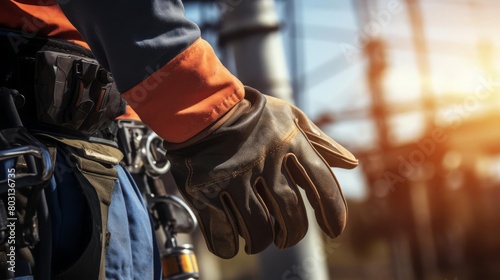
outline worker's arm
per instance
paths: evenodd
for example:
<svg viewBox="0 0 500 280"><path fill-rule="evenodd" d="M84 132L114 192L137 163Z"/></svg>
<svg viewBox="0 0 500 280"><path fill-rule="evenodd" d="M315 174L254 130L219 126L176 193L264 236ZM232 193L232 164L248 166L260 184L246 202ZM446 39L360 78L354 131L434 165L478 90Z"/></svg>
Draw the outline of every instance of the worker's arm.
<svg viewBox="0 0 500 280"><path fill-rule="evenodd" d="M82 35L101 64L112 72L118 87L124 97L144 121L166 140L173 142L182 142L197 134L219 118L243 98L244 92L242 85L219 61L209 44L201 39L199 28L184 16L182 1L166 0L119 1L83 0L62 0L58 3L65 14Z"/></svg>

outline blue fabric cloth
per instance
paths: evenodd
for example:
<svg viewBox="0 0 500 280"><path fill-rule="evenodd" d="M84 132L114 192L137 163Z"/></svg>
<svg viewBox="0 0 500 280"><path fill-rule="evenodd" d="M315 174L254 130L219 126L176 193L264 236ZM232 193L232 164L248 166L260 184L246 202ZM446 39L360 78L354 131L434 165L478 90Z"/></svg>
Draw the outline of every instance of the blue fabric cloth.
<svg viewBox="0 0 500 280"><path fill-rule="evenodd" d="M159 262L159 257L149 216L141 195L130 175L122 166L116 166L118 173L118 179L115 183L108 218L108 231L110 235L109 245L106 252L106 279L161 279L161 266ZM85 199L70 166L65 159L67 155L63 150L59 149L57 154L56 169L50 185L46 192L48 205L52 221L53 246L52 253L53 261L59 265L59 269L64 269L76 261L85 248L90 235L88 224L89 214Z"/></svg>
<svg viewBox="0 0 500 280"><path fill-rule="evenodd" d="M111 234L110 243L106 253L106 275L108 279L153 279L155 266L158 271L159 265L153 266L155 260L154 253L154 238L148 214L140 193L133 181L129 173L120 166L116 166L120 178L114 188L111 205L109 210L108 230Z"/></svg>
<svg viewBox="0 0 500 280"><path fill-rule="evenodd" d="M131 0L125 1L109 0L105 1L99 0L58 0L59 5L67 17L82 35L92 50L96 58L102 65L113 73L118 89L123 93L139 83L184 50L200 37L200 32L198 26L184 16L184 8L181 0Z"/></svg>

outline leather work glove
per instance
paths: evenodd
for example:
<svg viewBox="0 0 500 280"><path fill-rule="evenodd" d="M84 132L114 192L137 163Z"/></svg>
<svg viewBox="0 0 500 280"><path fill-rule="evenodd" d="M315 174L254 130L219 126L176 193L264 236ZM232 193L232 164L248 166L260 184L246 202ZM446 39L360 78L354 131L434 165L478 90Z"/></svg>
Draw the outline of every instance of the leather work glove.
<svg viewBox="0 0 500 280"><path fill-rule="evenodd" d="M238 253L238 235L242 236L246 242L245 251L249 254L261 252L273 242L280 248L292 247L301 240L306 233L308 226L305 207L297 186L304 188L308 199L315 211L316 218L323 231L333 239L342 232L346 222L347 208L341 189L330 167L353 168L357 166L357 161L351 153L323 133L297 108L281 100L263 95L255 90L247 87L244 99L220 120L221 125L209 133L202 134L181 144L165 143L168 157L172 164L172 172L181 193L196 213L209 250L216 255L223 258L232 258Z"/></svg>

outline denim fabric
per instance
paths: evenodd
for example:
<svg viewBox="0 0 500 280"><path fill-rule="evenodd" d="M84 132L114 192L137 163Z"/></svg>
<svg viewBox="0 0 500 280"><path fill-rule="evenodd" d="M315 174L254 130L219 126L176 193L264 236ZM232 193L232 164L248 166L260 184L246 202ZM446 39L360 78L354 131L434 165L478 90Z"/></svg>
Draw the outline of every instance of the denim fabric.
<svg viewBox="0 0 500 280"><path fill-rule="evenodd" d="M106 254L106 277L109 279L154 279L154 275L157 275L157 279L161 279L159 268L160 268L158 255L155 259L155 254L158 254L149 217L140 193L137 187L134 183L129 173L121 166L117 166L119 179L114 188L111 205L109 211L108 230L111 234L110 242Z"/></svg>

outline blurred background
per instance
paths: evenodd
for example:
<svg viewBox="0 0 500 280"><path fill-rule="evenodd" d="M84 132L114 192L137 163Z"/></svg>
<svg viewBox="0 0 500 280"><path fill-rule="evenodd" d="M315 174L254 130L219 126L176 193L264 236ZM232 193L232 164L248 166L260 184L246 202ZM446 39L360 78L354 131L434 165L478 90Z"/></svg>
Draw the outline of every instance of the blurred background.
<svg viewBox="0 0 500 280"><path fill-rule="evenodd" d="M232 260L219 260L208 253L202 239L196 238L195 244L203 279L315 279L393 279L397 280L428 279L500 279L500 130L499 63L500 39L498 35L500 2L492 0L342 0L335 1L263 0L184 0L187 16L199 24L204 38L210 42L225 65L246 84L272 95L294 102L329 135L351 150L360 159L360 166L354 170L335 170L349 204L348 227L339 239L329 240L312 227L305 241L296 247L282 251L271 249L258 256L248 256L242 253Z"/></svg>

